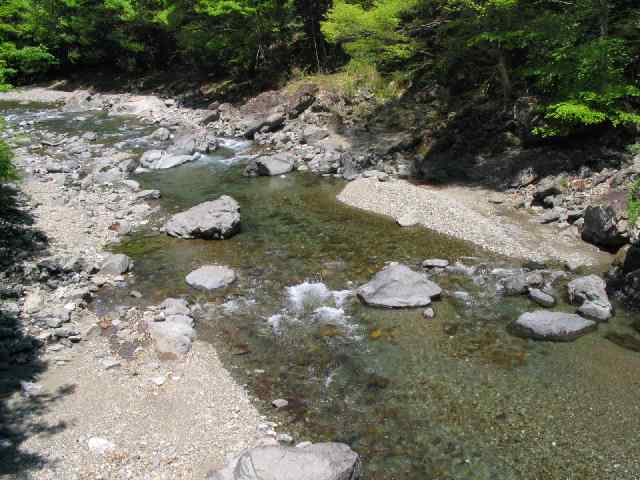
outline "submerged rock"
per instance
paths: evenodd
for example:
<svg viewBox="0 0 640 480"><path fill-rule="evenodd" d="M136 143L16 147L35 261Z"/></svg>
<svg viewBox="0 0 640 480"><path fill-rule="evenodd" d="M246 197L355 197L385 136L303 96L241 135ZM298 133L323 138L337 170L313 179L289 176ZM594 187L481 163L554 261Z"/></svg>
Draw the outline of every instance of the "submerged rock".
<svg viewBox="0 0 640 480"><path fill-rule="evenodd" d="M248 164L244 172L244 175L249 177L264 176L276 176L286 174L294 170L295 162L293 157L284 153L280 153L272 155L263 156L253 160Z"/></svg>
<svg viewBox="0 0 640 480"><path fill-rule="evenodd" d="M538 340L559 341L572 341L580 337L597 329L597 323L575 314L539 310L539 311L524 313L515 321L510 324L510 330L515 335Z"/></svg>
<svg viewBox="0 0 640 480"><path fill-rule="evenodd" d="M358 298L364 303L371 306L394 308L415 307L421 307L429 305L432 299L441 295L442 289L436 284L428 279L427 275L415 272L405 265L396 263L392 263L376 274L372 280L358 289L357 294Z"/></svg>
<svg viewBox="0 0 640 480"><path fill-rule="evenodd" d="M228 267L213 265L211 266L204 266L190 273L186 278L186 282L192 287L207 290L212 290L226 287L236 280L236 275L234 271Z"/></svg>
<svg viewBox="0 0 640 480"><path fill-rule="evenodd" d="M229 238L240 230L240 216L238 203L232 198L228 196L221 196L219 199L203 203L171 217L165 225L165 230L168 235L185 239L200 238L210 240L214 239L218 240Z"/></svg>
<svg viewBox="0 0 640 480"><path fill-rule="evenodd" d="M208 475L208 480L358 480L360 476L360 458L349 446L339 443L319 443L303 448L297 448L278 446L269 446L253 448L245 451L235 458L224 468Z"/></svg>
<svg viewBox="0 0 640 480"><path fill-rule="evenodd" d="M613 316L613 307L609 300L606 290L606 285L604 280L596 275L591 275L575 279L568 284L569 301L573 304L579 306L578 313L586 317L599 321L606 321Z"/></svg>
<svg viewBox="0 0 640 480"><path fill-rule="evenodd" d="M121 254L114 254L108 256L103 262L100 269L100 273L104 275L111 275L115 276L123 274L127 272L131 269L132 265L132 261L127 255Z"/></svg>

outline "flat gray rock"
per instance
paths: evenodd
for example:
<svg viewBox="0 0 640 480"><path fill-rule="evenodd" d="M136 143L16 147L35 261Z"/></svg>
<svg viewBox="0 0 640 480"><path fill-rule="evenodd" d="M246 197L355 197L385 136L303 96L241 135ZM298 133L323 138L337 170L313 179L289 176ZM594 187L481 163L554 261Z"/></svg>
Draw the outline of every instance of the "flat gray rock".
<svg viewBox="0 0 640 480"><path fill-rule="evenodd" d="M191 155L163 155L162 157L147 167L154 170L161 170L173 168L184 164L192 161L196 158Z"/></svg>
<svg viewBox="0 0 640 480"><path fill-rule="evenodd" d="M209 474L208 480L359 480L361 471L359 456L349 446L339 443L319 443L303 448L297 448L278 446L271 446L259 447L247 450L234 459L224 468Z"/></svg>
<svg viewBox="0 0 640 480"><path fill-rule="evenodd" d="M236 280L236 275L234 271L228 267L213 265L211 266L204 266L190 273L186 278L186 282L192 287L207 290L213 290L226 287Z"/></svg>
<svg viewBox="0 0 640 480"><path fill-rule="evenodd" d="M111 275L115 276L123 274L127 272L131 269L132 265L132 261L127 255L121 254L112 254L107 257L103 262L100 269L100 273L104 275Z"/></svg>
<svg viewBox="0 0 640 480"><path fill-rule="evenodd" d="M167 235L187 239L200 238L209 240L229 238L240 230L240 216L238 203L232 198L228 196L222 196L216 200L203 203L171 217L164 226Z"/></svg>
<svg viewBox="0 0 640 480"><path fill-rule="evenodd" d="M246 168L244 174L246 176L252 177L259 176L276 176L286 174L294 170L295 164L294 158L290 155L285 153L279 153L272 155L259 157L251 161Z"/></svg>
<svg viewBox="0 0 640 480"><path fill-rule="evenodd" d="M529 291L529 298L536 303L541 306L548 308L555 306L556 302L555 298L551 295L539 289L535 288L531 288Z"/></svg>
<svg viewBox="0 0 640 480"><path fill-rule="evenodd" d="M613 316L613 307L609 300L606 290L606 284L604 280L596 275L590 275L575 279L568 284L569 301L573 304L579 306L578 311L583 316L599 321L606 321Z"/></svg>
<svg viewBox="0 0 640 480"><path fill-rule="evenodd" d="M441 295L442 289L436 284L428 279L427 275L415 272L405 265L396 263L392 263L376 274L372 280L357 290L357 296L364 304L372 306L392 308L421 307L429 305L432 299Z"/></svg>
<svg viewBox="0 0 640 480"><path fill-rule="evenodd" d="M537 340L558 341L572 341L580 337L597 329L597 323L575 314L542 310L524 313L515 321L510 326L511 331L516 335Z"/></svg>

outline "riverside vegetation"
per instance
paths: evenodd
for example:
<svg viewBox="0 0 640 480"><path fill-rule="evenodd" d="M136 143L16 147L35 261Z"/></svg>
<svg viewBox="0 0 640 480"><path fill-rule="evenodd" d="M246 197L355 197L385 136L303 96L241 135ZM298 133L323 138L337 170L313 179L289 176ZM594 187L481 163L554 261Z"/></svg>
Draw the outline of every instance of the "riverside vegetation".
<svg viewBox="0 0 640 480"><path fill-rule="evenodd" d="M313 480L636 479L640 472L638 444L631 441L640 426L634 400L640 393L635 375L640 364L640 252L639 235L640 133L640 9L634 1L470 0L199 0L195 1L69 0L6 0L0 7L0 110L6 122L0 137L0 474L47 478L175 478Z"/></svg>

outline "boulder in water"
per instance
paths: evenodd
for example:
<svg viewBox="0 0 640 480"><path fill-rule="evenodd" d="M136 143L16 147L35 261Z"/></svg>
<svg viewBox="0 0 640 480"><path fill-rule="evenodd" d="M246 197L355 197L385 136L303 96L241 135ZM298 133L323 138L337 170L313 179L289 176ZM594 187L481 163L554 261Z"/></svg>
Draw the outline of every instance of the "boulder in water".
<svg viewBox="0 0 640 480"><path fill-rule="evenodd" d="M121 254L112 254L107 257L103 262L100 269L100 273L104 275L113 275L115 276L123 274L127 272L131 269L132 265L132 261L127 255Z"/></svg>
<svg viewBox="0 0 640 480"><path fill-rule="evenodd" d="M219 240L231 237L240 230L240 216L238 203L232 198L228 196L222 196L216 200L203 203L171 217L164 226L167 235L187 239L199 238L210 240L214 239Z"/></svg>
<svg viewBox="0 0 640 480"><path fill-rule="evenodd" d="M606 285L604 280L596 275L590 275L575 279L568 284L568 290L570 302L575 305L579 305L578 312L588 318L599 321L606 321L613 316L613 307L609 300L606 290Z"/></svg>
<svg viewBox="0 0 640 480"><path fill-rule="evenodd" d="M580 337L597 329L597 323L575 314L542 310L525 313L520 316L517 320L510 324L510 329L514 335L537 340L558 341L572 341Z"/></svg>
<svg viewBox="0 0 640 480"><path fill-rule="evenodd" d="M213 290L226 287L236 280L236 275L233 270L224 266L212 265L210 266L204 266L190 273L186 278L186 282L192 287L207 290Z"/></svg>
<svg viewBox="0 0 640 480"><path fill-rule="evenodd" d="M405 265L397 263L391 263L375 275L372 280L358 289L357 294L358 298L365 304L372 306L392 308L421 307L429 305L432 299L441 296L442 289L428 278L426 274L415 272Z"/></svg>
<svg viewBox="0 0 640 480"><path fill-rule="evenodd" d="M253 160L248 164L243 175L250 177L263 176L276 176L289 173L294 170L295 165L294 158L287 154L281 153L267 156L263 156Z"/></svg>
<svg viewBox="0 0 640 480"><path fill-rule="evenodd" d="M361 468L359 456L347 445L340 443L319 443L303 448L297 448L278 446L267 446L254 448L245 451L235 458L224 468L209 474L208 480L359 480Z"/></svg>

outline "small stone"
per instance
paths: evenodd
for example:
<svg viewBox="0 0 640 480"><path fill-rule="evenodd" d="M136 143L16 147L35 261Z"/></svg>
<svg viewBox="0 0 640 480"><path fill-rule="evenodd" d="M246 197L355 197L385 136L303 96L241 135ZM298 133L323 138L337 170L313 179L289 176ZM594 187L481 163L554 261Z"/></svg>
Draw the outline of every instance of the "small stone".
<svg viewBox="0 0 640 480"><path fill-rule="evenodd" d="M282 433L277 435L276 440L280 443L288 444L292 444L294 440L292 436L286 433Z"/></svg>
<svg viewBox="0 0 640 480"><path fill-rule="evenodd" d="M140 299L143 296L142 293L136 290L132 290L130 293L130 296L134 298Z"/></svg>
<svg viewBox="0 0 640 480"><path fill-rule="evenodd" d="M431 319L435 318L435 312L433 308L428 308L423 311L423 317L426 319Z"/></svg>
<svg viewBox="0 0 640 480"><path fill-rule="evenodd" d="M415 212L407 212L402 215L396 219L396 221L400 227L411 227L419 224L419 220Z"/></svg>
<svg viewBox="0 0 640 480"><path fill-rule="evenodd" d="M423 269L424 268L430 269L439 268L445 268L449 265L449 261L444 259L428 259L422 262Z"/></svg>
<svg viewBox="0 0 640 480"><path fill-rule="evenodd" d="M295 445L296 448L300 448L301 449L309 447L313 445L313 443L308 441L303 441L305 442L301 442Z"/></svg>
<svg viewBox="0 0 640 480"><path fill-rule="evenodd" d="M87 444L90 451L95 454L102 456L112 452L115 450L115 444L103 438L97 437L93 437L88 440Z"/></svg>
<svg viewBox="0 0 640 480"><path fill-rule="evenodd" d="M276 399L272 401L272 405L277 409L281 409L287 407L289 403L287 400L283 399Z"/></svg>
<svg viewBox="0 0 640 480"><path fill-rule="evenodd" d="M40 394L43 388L42 385L32 382L21 381L20 383L21 391L21 395L27 398L36 396Z"/></svg>
<svg viewBox="0 0 640 480"><path fill-rule="evenodd" d="M114 359L104 359L100 362L104 370L108 370L113 369L120 367L120 362Z"/></svg>
<svg viewBox="0 0 640 480"><path fill-rule="evenodd" d="M157 376L152 378L151 377L151 381L154 385L158 386L162 386L166 381L166 377L164 376Z"/></svg>

